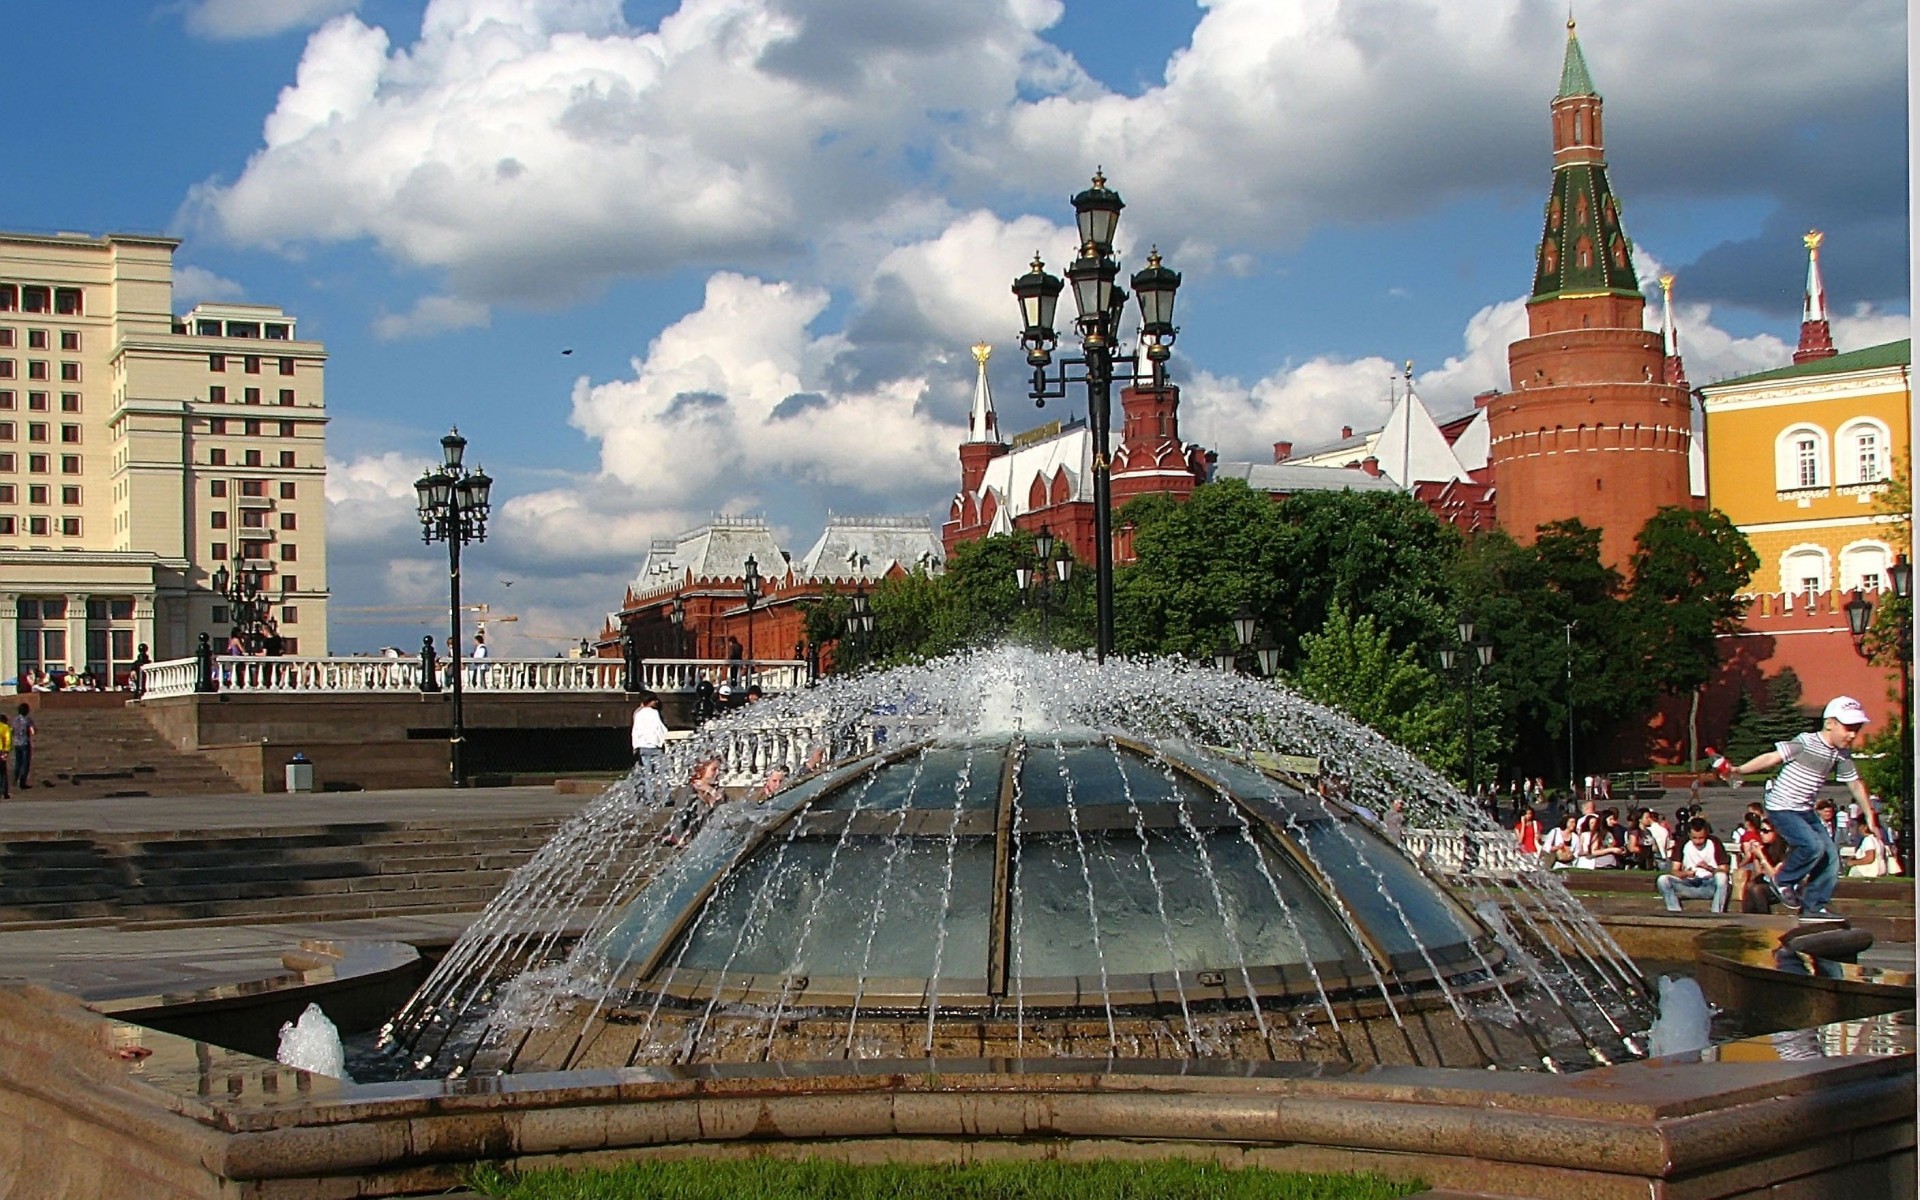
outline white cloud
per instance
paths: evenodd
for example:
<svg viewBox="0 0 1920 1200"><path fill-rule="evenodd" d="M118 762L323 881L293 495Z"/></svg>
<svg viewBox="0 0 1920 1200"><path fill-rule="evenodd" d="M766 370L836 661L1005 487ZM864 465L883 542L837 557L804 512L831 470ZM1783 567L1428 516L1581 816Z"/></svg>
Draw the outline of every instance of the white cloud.
<svg viewBox="0 0 1920 1200"><path fill-rule="evenodd" d="M1830 314L1830 323L1836 347L1843 352L1861 349L1911 337L1911 318L1909 314L1881 312L1868 303L1859 303L1846 315Z"/></svg>
<svg viewBox="0 0 1920 1200"><path fill-rule="evenodd" d="M356 9L360 0L196 0L186 10L187 28L196 35L219 40L235 40L270 36L297 29L314 28L328 19Z"/></svg>
<svg viewBox="0 0 1920 1200"><path fill-rule="evenodd" d="M417 301L412 309L402 314L382 314L373 321L373 330L376 336L384 340L420 337L467 328L484 327L490 323L490 311L487 305L445 296L426 296Z"/></svg>
<svg viewBox="0 0 1920 1200"><path fill-rule="evenodd" d="M201 301L233 301L244 297L244 288L238 283L195 265L180 265L175 268L173 275L173 296L176 307L184 310Z"/></svg>
<svg viewBox="0 0 1920 1200"><path fill-rule="evenodd" d="M328 541L330 547L365 542L387 543L396 530L418 538L414 482L430 465L419 457L395 451L351 460L334 460L328 464L325 493L328 504Z"/></svg>
<svg viewBox="0 0 1920 1200"><path fill-rule="evenodd" d="M780 0L687 0L653 32L624 27L618 0L434 0L415 44L395 49L386 32L346 15L318 31L265 126L264 144L234 183L197 188L194 202L237 241L260 244L371 238L398 261L447 271L458 295L482 299L574 296L620 274L788 256L813 230L882 214L902 190L899 181L940 140L945 124L1002 112L1034 71L1058 73L1063 56L1037 38L1035 28L1058 15L1057 3L956 7L942 0L889 0L884 14L852 0L796 5Z"/></svg>

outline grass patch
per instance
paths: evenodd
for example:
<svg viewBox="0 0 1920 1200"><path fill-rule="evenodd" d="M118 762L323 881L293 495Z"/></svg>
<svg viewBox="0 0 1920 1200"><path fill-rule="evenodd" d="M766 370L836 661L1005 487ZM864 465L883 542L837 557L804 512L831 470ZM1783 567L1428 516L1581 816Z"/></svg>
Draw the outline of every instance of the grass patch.
<svg viewBox="0 0 1920 1200"><path fill-rule="evenodd" d="M1373 1175L1325 1175L1286 1173L1253 1167L1230 1170L1213 1164L1172 1159L1137 1162L1003 1162L964 1166L852 1165L816 1159L796 1161L756 1158L740 1160L649 1160L606 1170L537 1172L517 1176L486 1164L476 1169L468 1182L479 1193L515 1200L909 1200L1388 1200L1423 1190L1425 1184L1390 1181Z"/></svg>

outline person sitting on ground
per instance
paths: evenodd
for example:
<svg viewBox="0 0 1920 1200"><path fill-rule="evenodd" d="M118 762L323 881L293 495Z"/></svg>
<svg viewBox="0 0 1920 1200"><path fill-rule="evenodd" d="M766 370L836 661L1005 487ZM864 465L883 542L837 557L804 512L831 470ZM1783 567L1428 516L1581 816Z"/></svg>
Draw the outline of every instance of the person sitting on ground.
<svg viewBox="0 0 1920 1200"><path fill-rule="evenodd" d="M1711 827L1704 818L1695 818L1687 825L1687 839L1675 846L1668 871L1657 878L1657 889L1668 911L1680 912L1683 899L1709 899L1713 913L1725 913L1730 892L1730 865L1725 848L1711 836Z"/></svg>
<svg viewBox="0 0 1920 1200"><path fill-rule="evenodd" d="M1648 808L1642 810L1641 825L1652 852L1652 857L1655 864L1664 863L1670 859L1674 841L1672 828L1667 825L1656 810Z"/></svg>
<svg viewBox="0 0 1920 1200"><path fill-rule="evenodd" d="M1604 812L1583 817L1577 831L1574 866L1578 869L1616 869L1621 863L1623 848L1617 839L1618 815L1617 810L1609 809Z"/></svg>

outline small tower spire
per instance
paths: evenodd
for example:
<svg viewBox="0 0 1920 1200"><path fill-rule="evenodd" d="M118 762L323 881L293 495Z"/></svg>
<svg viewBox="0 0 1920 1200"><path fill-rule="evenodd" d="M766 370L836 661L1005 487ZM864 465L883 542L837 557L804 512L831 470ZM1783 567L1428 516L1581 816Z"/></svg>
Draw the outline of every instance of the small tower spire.
<svg viewBox="0 0 1920 1200"><path fill-rule="evenodd" d="M1808 270L1799 343L1792 361L1799 363L1833 357L1837 352L1833 344L1823 285L1819 267L1819 250L1824 240L1824 233L1812 229L1802 239L1808 253Z"/></svg>
<svg viewBox="0 0 1920 1200"><path fill-rule="evenodd" d="M988 343L979 343L970 347L977 366L977 376L969 422L968 443L1001 443L997 428L997 419L991 394L987 366L993 347Z"/></svg>
<svg viewBox="0 0 1920 1200"><path fill-rule="evenodd" d="M1664 356L1664 382L1683 388L1690 388L1679 347L1677 328L1674 318L1672 292L1675 277L1669 272L1658 277L1663 297L1662 329Z"/></svg>

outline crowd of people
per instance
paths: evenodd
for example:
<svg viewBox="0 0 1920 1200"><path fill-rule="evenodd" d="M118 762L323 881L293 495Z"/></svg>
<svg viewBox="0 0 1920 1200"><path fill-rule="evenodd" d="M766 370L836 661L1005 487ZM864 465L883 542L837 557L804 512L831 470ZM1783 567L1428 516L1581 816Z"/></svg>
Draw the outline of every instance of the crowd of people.
<svg viewBox="0 0 1920 1200"><path fill-rule="evenodd" d="M1521 850L1560 870L1632 869L1659 872L1655 887L1669 911L1681 911L1683 900L1704 900L1718 913L1737 902L1745 912L1769 912L1776 904L1805 921L1844 921L1829 905L1838 878L1894 876L1904 871L1874 797L1868 794L1849 753L1869 720L1861 703L1843 695L1825 706L1820 729L1797 736L1737 766L1712 753L1716 774L1731 782L1770 771L1764 800L1751 802L1730 840L1720 836L1697 804L1682 805L1669 820L1654 808L1605 806L1609 790L1592 782L1577 811L1561 815L1546 829L1526 796L1513 828ZM1819 794L1830 780L1845 787L1851 795L1845 807Z"/></svg>

